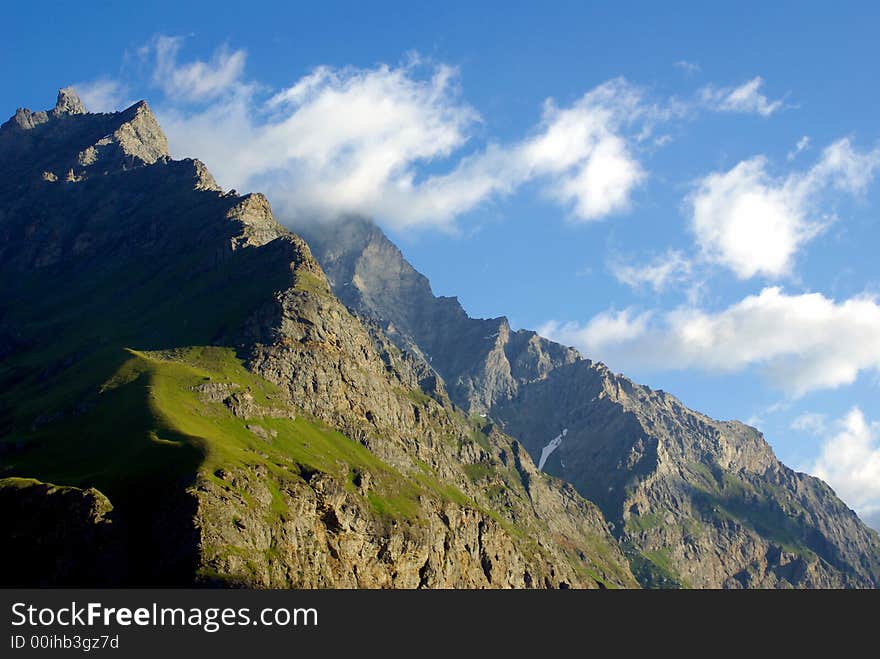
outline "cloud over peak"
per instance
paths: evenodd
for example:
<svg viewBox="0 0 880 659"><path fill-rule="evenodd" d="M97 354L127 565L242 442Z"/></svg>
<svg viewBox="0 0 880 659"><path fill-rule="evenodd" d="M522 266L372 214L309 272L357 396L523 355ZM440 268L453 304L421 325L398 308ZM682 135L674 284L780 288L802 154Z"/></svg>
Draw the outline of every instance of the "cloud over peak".
<svg viewBox="0 0 880 659"><path fill-rule="evenodd" d="M137 52L139 62L149 68L149 82L165 96L153 105L167 132L173 155L203 158L222 186L266 191L282 218L320 218L354 213L369 215L394 228L423 227L454 229L461 215L516 194L524 185L532 183L573 222L591 222L630 210L636 190L649 178L642 156L668 142L668 135L653 136L654 127L701 110L771 114L782 105L760 94L760 76L734 88L702 87L695 100L683 102L672 97L649 103L646 91L619 77L600 84L565 106L548 97L538 121L522 137L499 141L482 137L492 129L464 99L458 69L412 55L396 66L342 67L319 66L284 88L271 90L245 76L246 51L222 46L206 58L184 59L185 38L158 34ZM120 96L120 84L108 79L97 82L88 90L98 105L107 106ZM693 72L698 67L680 60L675 66Z"/></svg>

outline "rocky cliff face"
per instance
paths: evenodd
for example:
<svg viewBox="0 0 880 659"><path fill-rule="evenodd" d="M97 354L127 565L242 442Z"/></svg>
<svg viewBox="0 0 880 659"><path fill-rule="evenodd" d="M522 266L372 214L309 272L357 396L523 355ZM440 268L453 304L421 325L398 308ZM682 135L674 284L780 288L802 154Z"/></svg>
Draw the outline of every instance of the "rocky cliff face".
<svg viewBox="0 0 880 659"><path fill-rule="evenodd" d="M305 241L278 225L264 196L223 193L200 162L170 160L165 139L145 102L106 116L87 114L71 90L62 90L54 111L20 111L0 128L0 277L11 284L0 291L0 476L37 478L26 488L2 487L2 496L16 500L4 531L23 541L11 545L0 581L9 584L30 539L48 538L46 561L60 551L47 525L68 517L71 539L123 564L104 576L113 583L181 585L194 582L265 587L623 587L637 585L600 511L569 486L537 470L522 445L485 420L467 418L451 404L442 383L418 356L402 352L374 323L358 321L335 296ZM50 582L99 583L72 558ZM66 498L83 504L59 505L58 486L65 486Z"/></svg>
<svg viewBox="0 0 880 659"><path fill-rule="evenodd" d="M426 279L414 270L378 228L363 220L353 219L336 225L302 228L340 298L358 314L379 324L396 343L421 355L445 382L452 400L467 411L482 413L521 442L544 471L563 478L601 507L627 552L636 576L646 586L741 587L875 587L880 586L880 539L818 479L794 472L779 462L758 431L738 422L719 422L691 410L666 393L642 387L569 349L525 331L512 332L505 319L469 319L455 299L434 297Z"/></svg>

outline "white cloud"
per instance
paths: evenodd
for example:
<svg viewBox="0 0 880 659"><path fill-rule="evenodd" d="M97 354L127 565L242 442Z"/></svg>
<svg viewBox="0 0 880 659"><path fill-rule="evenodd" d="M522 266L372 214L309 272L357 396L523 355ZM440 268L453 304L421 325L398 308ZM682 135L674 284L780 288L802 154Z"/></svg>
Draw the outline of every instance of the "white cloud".
<svg viewBox="0 0 880 659"><path fill-rule="evenodd" d="M159 35L153 39L151 43L140 51L141 56L154 58L153 82L171 99L182 102L189 101L205 101L213 99L242 85L246 54L243 50L230 51L224 46L215 51L210 61L197 60L184 64L178 63L178 56L183 43L183 37Z"/></svg>
<svg viewBox="0 0 880 659"><path fill-rule="evenodd" d="M619 370L681 370L694 368L714 373L736 372L757 367L772 385L795 397L816 389L831 388L854 382L860 371L880 371L880 306L874 298L859 297L837 302L818 293L787 295L778 288L766 288L758 295L749 296L715 314L687 306L667 313L638 312L633 309L600 313L586 324L550 322L540 328L548 337L579 348L589 357L603 360Z"/></svg>
<svg viewBox="0 0 880 659"><path fill-rule="evenodd" d="M561 181L556 192L557 198L564 203L571 203L575 217L585 220L594 220L629 207L631 191L645 176L638 162L633 159L623 139L614 135L608 135L598 140L591 153L575 173Z"/></svg>
<svg viewBox="0 0 880 659"><path fill-rule="evenodd" d="M492 192L480 178L441 181L435 176L419 182L416 167L445 157L466 144L471 126L479 120L477 113L458 99L455 70L441 66L433 68L427 78L417 78L413 65L395 69L383 66L367 70L321 68L275 96L262 106L246 93L194 113L171 109L159 109L174 155L197 155L206 162L222 184L242 189L264 189L284 215L359 213L385 215L400 224L436 219L439 225Z"/></svg>
<svg viewBox="0 0 880 659"><path fill-rule="evenodd" d="M692 271L692 262L679 250L669 249L646 264L640 266L614 261L609 265L613 275L618 281L636 289L648 286L656 292L662 291L670 285L687 281Z"/></svg>
<svg viewBox="0 0 880 659"><path fill-rule="evenodd" d="M739 277L744 279L759 275L776 278L788 274L797 250L822 231L833 218L819 211L824 192L829 189L854 194L861 192L871 180L880 162L880 149L862 153L855 151L848 139L842 139L825 148L818 162L808 171L793 173L784 178L774 178L767 171L767 161L762 155L742 162L726 172L712 173L700 181L695 192L688 199L691 210L691 227L705 259L728 267Z"/></svg>
<svg viewBox="0 0 880 659"><path fill-rule="evenodd" d="M782 100L771 101L759 91L764 82L763 78L758 76L737 87L717 87L710 85L702 88L699 93L700 98L704 105L711 109L722 112L753 113L763 116L769 116L783 107Z"/></svg>
<svg viewBox="0 0 880 659"><path fill-rule="evenodd" d="M826 415L818 413L808 413L799 414L791 423L789 427L793 430L804 432L814 435L819 435L824 433L827 428L827 420Z"/></svg>
<svg viewBox="0 0 880 659"><path fill-rule="evenodd" d="M126 86L119 81L111 78L100 78L92 81L74 84L74 88L88 111L93 112L111 112L120 110L132 104Z"/></svg>
<svg viewBox="0 0 880 659"><path fill-rule="evenodd" d="M651 316L650 312L637 313L634 309L626 309L619 311L611 310L599 313L583 326L573 322L562 323L554 320L549 321L538 328L538 334L569 345L574 345L582 349L587 355L591 355L591 347L601 347L621 343L638 341L646 334Z"/></svg>
<svg viewBox="0 0 880 659"><path fill-rule="evenodd" d="M549 200L565 208L572 221L594 221L630 209L634 192L648 177L639 159L639 149L662 148L670 136L652 134L655 125L691 114L698 107L724 111L772 111L777 106L758 93L760 77L736 89L703 89L697 103L666 99L658 104L647 103L641 90L619 77L598 86L565 107L547 99L541 120L524 137L503 143L477 141L480 115L462 99L457 69L412 58L398 67L348 68L320 67L266 99L267 88L245 78L246 51L221 47L207 60L182 61L183 38L159 35L138 51L142 62L151 68L151 82L164 92L164 100L153 105L168 136L173 155L204 159L221 185L243 190L260 189L268 194L279 212L290 221L354 213L375 216L380 222L398 229L414 226L453 228L458 217L482 205L516 193L524 185L534 181ZM692 72L696 65L681 60L675 65Z"/></svg>
<svg viewBox="0 0 880 659"><path fill-rule="evenodd" d="M845 138L833 143L824 150L820 160L797 184L804 188L804 197L816 189L829 185L839 191L855 194L862 192L872 181L876 170L880 167L880 147L868 152L860 153L854 150L849 139Z"/></svg>
<svg viewBox="0 0 880 659"><path fill-rule="evenodd" d="M240 68L224 50L212 62L177 65L178 40L157 41L152 50L168 83L162 83L169 99L157 109L174 155L204 159L222 186L264 190L287 219L325 217L348 213L368 214L396 228L415 226L452 227L457 217L485 203L512 194L528 181L538 181L550 199L568 209L574 221L591 221L628 209L633 191L646 177L632 150L629 127L642 129L657 119L658 112L642 105L640 92L621 78L598 86L566 108L547 100L541 121L526 138L506 144L490 143L484 147L469 146L481 121L476 111L461 99L458 72L449 66L427 64L415 58L400 67L379 66L370 69L321 67L265 101L259 101L253 87L240 81ZM223 90L228 93L198 109L175 101L203 98Z"/></svg>
<svg viewBox="0 0 880 659"><path fill-rule="evenodd" d="M783 184L775 184L766 172L766 160L761 156L742 162L727 172L710 174L701 181L697 190L689 200L692 208L691 225L699 246L707 260L727 266L741 278L748 278L760 274L777 277L787 273L797 248L815 236L823 227L822 223L808 221L804 216L801 198Z"/></svg>
<svg viewBox="0 0 880 659"><path fill-rule="evenodd" d="M811 140L809 136L802 136L797 142L794 149L787 154L787 160L790 161L794 160L797 156L809 147Z"/></svg>
<svg viewBox="0 0 880 659"><path fill-rule="evenodd" d="M859 407L853 407L844 417L836 422L836 433L824 442L819 456L809 471L816 476L826 481L844 501L861 515L870 518L880 513L880 424L868 421Z"/></svg>

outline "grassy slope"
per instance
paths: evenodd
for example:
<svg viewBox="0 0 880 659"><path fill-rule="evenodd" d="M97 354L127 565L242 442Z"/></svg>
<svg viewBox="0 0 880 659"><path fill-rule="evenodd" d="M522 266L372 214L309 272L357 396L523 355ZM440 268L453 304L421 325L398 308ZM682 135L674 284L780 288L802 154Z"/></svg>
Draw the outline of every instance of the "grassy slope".
<svg viewBox="0 0 880 659"><path fill-rule="evenodd" d="M30 437L36 447L14 463L14 472L65 485L94 486L115 499L132 490L131 481L149 480L158 474L192 481L199 473L211 479L216 468L263 464L281 480L301 472L322 471L351 486L351 476L357 469L371 472L376 486L369 498L377 512L393 516L415 516L420 495L446 495L448 491L426 477L410 478L390 467L365 448L315 420L262 417L244 419L236 417L221 403L203 401L195 388L206 381L234 386L233 391L248 391L257 404L268 408L279 403L276 387L245 370L230 348L196 347L154 352L126 350L127 359L100 388L99 403L85 414L60 420ZM252 423L278 435L267 441L247 428ZM455 499L467 499L459 492Z"/></svg>
<svg viewBox="0 0 880 659"><path fill-rule="evenodd" d="M441 482L427 465L405 474L383 462L366 448L321 423L300 414L294 419L257 414L250 418L235 417L223 403L205 401L196 388L207 382L231 386L231 391L248 392L264 410L279 406L280 394L275 386L246 370L229 347L192 347L158 351L124 350L124 359L115 373L101 384L95 405L85 413L61 419L39 430L28 440L34 446L11 463L9 473L62 485L98 488L124 513L137 514L149 493L194 482L199 476L228 488L228 484L215 475L216 470L260 464L268 470L270 487L278 495L272 510L283 518L288 508L280 494L285 482L318 471L331 475L349 491L362 497L354 482L363 471L371 474L371 488L364 498L377 515L419 525L420 507L425 500L443 500L481 511L497 520L526 552L532 543L527 531L512 524L503 513L507 494L487 490L484 502L475 501L453 485ZM491 476L488 468L463 464L462 469L476 482ZM603 560L604 540L583 538L596 557ZM270 433L268 440L252 431L248 426L258 425ZM603 579L584 566L579 566L600 583ZM504 481L519 482L512 476Z"/></svg>

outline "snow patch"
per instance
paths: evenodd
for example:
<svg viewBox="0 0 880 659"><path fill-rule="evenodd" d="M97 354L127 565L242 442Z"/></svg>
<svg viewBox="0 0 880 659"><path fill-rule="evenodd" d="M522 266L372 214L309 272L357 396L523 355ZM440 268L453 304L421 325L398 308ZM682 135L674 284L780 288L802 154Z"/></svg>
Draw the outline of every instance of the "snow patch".
<svg viewBox="0 0 880 659"><path fill-rule="evenodd" d="M567 434L568 430L567 428L549 442L542 450L539 462L538 469L542 471L548 457L561 445L563 439Z"/></svg>

